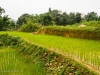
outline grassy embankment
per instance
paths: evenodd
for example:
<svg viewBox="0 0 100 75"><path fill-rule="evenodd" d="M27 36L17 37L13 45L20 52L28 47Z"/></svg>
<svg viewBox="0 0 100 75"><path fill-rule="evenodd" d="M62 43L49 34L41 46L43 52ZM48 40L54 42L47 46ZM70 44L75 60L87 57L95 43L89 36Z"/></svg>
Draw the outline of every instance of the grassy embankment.
<svg viewBox="0 0 100 75"><path fill-rule="evenodd" d="M44 46L50 49L52 49L56 51L65 55L69 55L70 56L74 59L76 59L80 60L85 63L91 66L92 66L97 69L100 70L100 62L99 64L100 60L100 41L89 40L83 39L71 38L67 38L58 36L44 35L39 34L37 35L32 34L28 33L16 32L0 32L0 34L8 33L9 34L15 36L20 36L21 38L25 38L24 39L34 43L37 44Z"/></svg>
<svg viewBox="0 0 100 75"><path fill-rule="evenodd" d="M100 27L93 27L89 26L81 27L74 25L76 26L73 25L71 26L50 26L42 27L38 32L41 34L45 34L54 35L68 37L79 38L83 39L87 39L100 40Z"/></svg>

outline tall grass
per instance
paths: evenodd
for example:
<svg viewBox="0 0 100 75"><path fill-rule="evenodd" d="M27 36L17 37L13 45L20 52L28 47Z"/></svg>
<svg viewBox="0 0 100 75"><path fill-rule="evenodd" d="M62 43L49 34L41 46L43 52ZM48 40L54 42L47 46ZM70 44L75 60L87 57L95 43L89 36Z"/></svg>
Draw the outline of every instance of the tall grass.
<svg viewBox="0 0 100 75"><path fill-rule="evenodd" d="M45 71L41 65L39 64L33 64L29 62L29 60L24 57L20 55L19 56L19 52L18 54L14 49L10 48L0 48L0 75L45 75Z"/></svg>
<svg viewBox="0 0 100 75"><path fill-rule="evenodd" d="M60 54L60 52L68 55L72 57L73 58L83 61L83 62L88 64L94 67L99 70L100 70L100 41L89 40L83 39L71 38L67 38L58 36L44 35L39 34L37 35L32 34L28 33L16 32L0 32L0 34L7 33L14 36L19 36L27 40L36 44L38 44L46 47L50 49L52 49L59 52Z"/></svg>

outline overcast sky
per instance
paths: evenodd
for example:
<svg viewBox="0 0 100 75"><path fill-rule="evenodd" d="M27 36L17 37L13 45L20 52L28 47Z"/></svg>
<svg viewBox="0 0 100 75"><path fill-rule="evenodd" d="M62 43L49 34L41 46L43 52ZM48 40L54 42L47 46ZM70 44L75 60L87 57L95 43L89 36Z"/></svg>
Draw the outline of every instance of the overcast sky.
<svg viewBox="0 0 100 75"><path fill-rule="evenodd" d="M66 13L73 12L78 12L88 14L86 13L91 12L93 11L97 13L99 16L100 14L100 0L0 0L0 7L4 8L6 12L6 15L9 15L10 18L17 20L18 17L25 13L33 14L37 14L44 13L48 11L48 10L50 6L52 10L55 9L61 10L63 12L68 12Z"/></svg>

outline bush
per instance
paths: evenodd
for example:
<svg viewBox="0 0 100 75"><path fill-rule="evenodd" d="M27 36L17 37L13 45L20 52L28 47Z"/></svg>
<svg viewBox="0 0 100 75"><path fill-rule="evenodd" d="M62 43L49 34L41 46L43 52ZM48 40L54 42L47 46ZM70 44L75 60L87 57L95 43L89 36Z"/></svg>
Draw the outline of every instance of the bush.
<svg viewBox="0 0 100 75"><path fill-rule="evenodd" d="M30 21L26 22L28 23L22 25L19 31L26 32L34 32L38 31L39 28L40 30L40 25L38 23L34 23Z"/></svg>
<svg viewBox="0 0 100 75"><path fill-rule="evenodd" d="M100 21L85 21L87 22L82 22L82 24L84 24L88 26L96 27L100 27Z"/></svg>

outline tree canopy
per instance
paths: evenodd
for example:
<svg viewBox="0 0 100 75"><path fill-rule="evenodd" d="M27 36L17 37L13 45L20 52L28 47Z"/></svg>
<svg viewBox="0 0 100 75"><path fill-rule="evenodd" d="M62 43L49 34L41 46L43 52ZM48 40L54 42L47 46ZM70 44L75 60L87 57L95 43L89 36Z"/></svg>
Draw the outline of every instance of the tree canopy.
<svg viewBox="0 0 100 75"><path fill-rule="evenodd" d="M88 21L93 20L97 20L99 18L97 14L98 13L92 12L88 13L86 16L85 14L85 19Z"/></svg>
<svg viewBox="0 0 100 75"><path fill-rule="evenodd" d="M30 15L26 13L24 14L23 14L18 18L17 23L20 27L22 24L27 22L28 18L30 18Z"/></svg>
<svg viewBox="0 0 100 75"><path fill-rule="evenodd" d="M2 13L5 13L5 10L4 9L0 7L0 15L1 17Z"/></svg>
<svg viewBox="0 0 100 75"><path fill-rule="evenodd" d="M5 30L15 28L16 24L15 21L14 21L10 18L8 17L10 16L6 15L2 16L3 13L4 15L5 11L4 9L0 7L0 31L3 30Z"/></svg>
<svg viewBox="0 0 100 75"><path fill-rule="evenodd" d="M29 18L33 23L39 23L44 26L52 25L56 24L55 25L67 26L65 25L72 25L73 24L82 22L83 20L87 21L96 20L100 20L100 16L96 15L98 14L94 12L89 12L89 13L83 16L82 13L76 12L77 13L73 12L70 12L69 14L65 12L63 12L59 10L55 9L53 11L50 7L48 10L48 12L37 15L38 14L35 15L31 14L33 15L26 14L26 13L21 15L18 19L17 22L17 24L21 25L20 26L24 23L26 23Z"/></svg>
<svg viewBox="0 0 100 75"><path fill-rule="evenodd" d="M100 22L100 16L96 15L98 14L94 12L89 12L89 13L83 16L82 13L76 12L77 13L73 12L70 12L69 14L65 12L63 12L60 10L54 9L53 11L50 7L48 10L49 11L41 14L34 14L36 15L32 14L31 15L27 13L25 13L20 16L19 17L16 23L15 21L14 21L9 18L8 15L6 15L2 16L3 13L5 13L5 10L4 9L0 7L0 30L6 30L7 28L11 28L9 29L19 27L19 28L24 24L29 24L27 23L29 19L32 23L37 23L43 26L54 25L58 25L62 26L71 25L77 23L81 23L83 21L88 21L97 20L98 21L99 20Z"/></svg>

